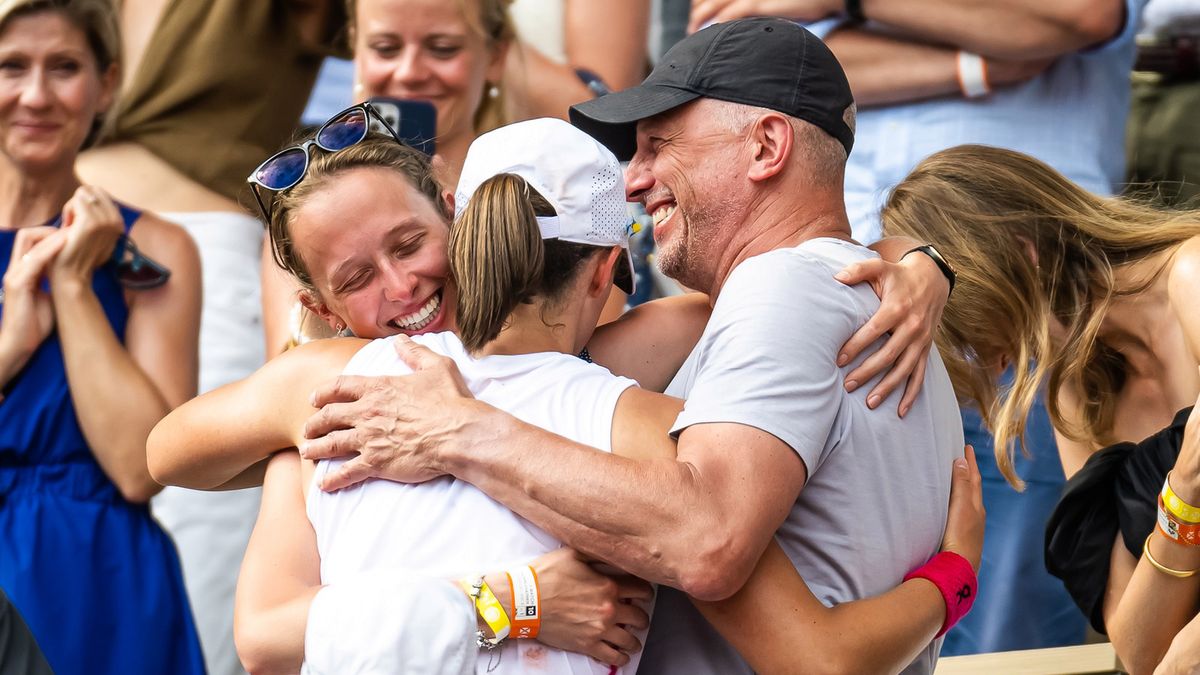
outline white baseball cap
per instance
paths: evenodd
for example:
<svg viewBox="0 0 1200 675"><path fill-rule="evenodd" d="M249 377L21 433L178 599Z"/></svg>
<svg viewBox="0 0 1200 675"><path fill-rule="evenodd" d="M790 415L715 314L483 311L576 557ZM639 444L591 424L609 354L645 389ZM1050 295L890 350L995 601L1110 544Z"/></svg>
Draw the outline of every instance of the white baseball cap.
<svg viewBox="0 0 1200 675"><path fill-rule="evenodd" d="M469 148L455 193L456 220L478 187L489 178L502 173L517 174L552 205L557 216L537 218L543 238L599 246L619 246L625 249L624 263L617 266L614 283L627 294L634 291L634 275L628 240L635 228L626 206L624 182L620 165L613 153L583 131L560 119L541 118L508 125L479 136Z"/></svg>

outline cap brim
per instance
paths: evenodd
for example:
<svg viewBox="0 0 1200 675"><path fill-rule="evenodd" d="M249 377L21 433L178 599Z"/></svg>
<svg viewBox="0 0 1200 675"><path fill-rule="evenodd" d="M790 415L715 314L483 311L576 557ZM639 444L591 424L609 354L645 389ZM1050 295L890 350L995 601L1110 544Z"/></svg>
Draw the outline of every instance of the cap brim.
<svg viewBox="0 0 1200 675"><path fill-rule="evenodd" d="M570 121L577 127L590 135L609 149L620 161L628 161L636 152L636 122L657 115L700 97L698 93L674 87L654 84L643 84L575 105L570 108Z"/></svg>

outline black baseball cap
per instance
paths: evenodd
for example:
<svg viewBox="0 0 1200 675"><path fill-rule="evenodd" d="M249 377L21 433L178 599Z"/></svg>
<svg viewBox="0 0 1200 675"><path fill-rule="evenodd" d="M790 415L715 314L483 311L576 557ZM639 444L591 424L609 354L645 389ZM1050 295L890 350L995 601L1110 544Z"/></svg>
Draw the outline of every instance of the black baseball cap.
<svg viewBox="0 0 1200 675"><path fill-rule="evenodd" d="M620 160L630 160L636 149L636 122L702 97L767 108L809 122L838 139L849 153L853 144L853 97L843 69L831 51L820 39L795 22L776 18L747 18L716 24L688 36L671 48L642 84L570 107L570 121L608 147Z"/></svg>

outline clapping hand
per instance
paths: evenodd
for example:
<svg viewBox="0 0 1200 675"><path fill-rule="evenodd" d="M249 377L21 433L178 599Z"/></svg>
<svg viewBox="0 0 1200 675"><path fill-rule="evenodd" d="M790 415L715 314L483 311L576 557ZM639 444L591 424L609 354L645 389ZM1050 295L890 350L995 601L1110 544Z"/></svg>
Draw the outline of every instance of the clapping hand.
<svg viewBox="0 0 1200 675"><path fill-rule="evenodd" d="M62 229L66 234L66 242L50 270L52 281L69 279L89 283L96 269L111 259L116 243L124 232L124 224L119 210L111 198L100 189L89 186L81 186L64 207Z"/></svg>
<svg viewBox="0 0 1200 675"><path fill-rule="evenodd" d="M66 244L66 234L54 227L42 226L21 229L16 234L10 262L3 278L3 313L0 317L0 347L10 350L23 363L49 335L54 325L53 305L50 296L41 286L49 267Z"/></svg>

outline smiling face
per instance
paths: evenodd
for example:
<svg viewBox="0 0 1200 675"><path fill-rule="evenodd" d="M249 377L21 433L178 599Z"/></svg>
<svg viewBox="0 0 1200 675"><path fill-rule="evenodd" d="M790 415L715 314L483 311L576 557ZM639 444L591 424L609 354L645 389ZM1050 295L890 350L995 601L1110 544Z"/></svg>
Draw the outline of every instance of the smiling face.
<svg viewBox="0 0 1200 675"><path fill-rule="evenodd" d="M25 172L35 173L72 166L76 155L86 140L98 115L111 103L117 79L115 65L102 72L85 34L62 14L52 11L42 11L11 19L0 34L0 151Z"/></svg>
<svg viewBox="0 0 1200 675"><path fill-rule="evenodd" d="M437 131L440 139L473 138L474 120L489 82L499 82L502 75L505 49L503 44L495 44L483 33L478 0L359 0L356 7L354 50L357 81L363 85L362 97L382 96L429 101L437 108Z"/></svg>
<svg viewBox="0 0 1200 675"><path fill-rule="evenodd" d="M706 101L700 100L639 122L637 128L637 151L626 169L627 199L640 202L654 219L654 238L658 246L657 260L662 272L688 287L707 291L712 287L720 255L746 212L744 195L737 189L739 154L744 144L715 118L705 113Z"/></svg>
<svg viewBox="0 0 1200 675"><path fill-rule="evenodd" d="M447 252L448 227L439 210L400 173L386 168L355 168L331 177L291 214L289 229L296 251L303 260L319 297L302 296L302 302L331 325L343 324L360 338L379 338L403 332L410 335L453 329L455 291L449 279Z"/></svg>

